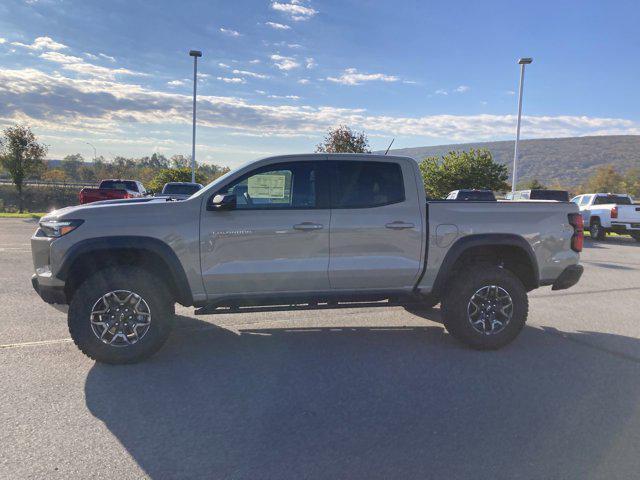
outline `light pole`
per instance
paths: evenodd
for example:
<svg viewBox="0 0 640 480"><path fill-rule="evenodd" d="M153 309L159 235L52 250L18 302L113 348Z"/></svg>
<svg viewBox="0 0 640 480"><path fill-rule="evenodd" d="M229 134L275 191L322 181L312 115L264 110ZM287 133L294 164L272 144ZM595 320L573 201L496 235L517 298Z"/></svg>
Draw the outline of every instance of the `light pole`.
<svg viewBox="0 0 640 480"><path fill-rule="evenodd" d="M533 59L531 58L520 58L518 62L521 66L519 89L518 112L515 144L514 151L513 170L512 189L512 193L515 192L517 177L517 170L518 150L520 134L522 108L523 88L525 69L525 65L532 63Z"/></svg>
<svg viewBox="0 0 640 480"><path fill-rule="evenodd" d="M92 143L84 141L83 143L84 143L92 147L94 151L94 163L97 157L97 152L95 147Z"/></svg>
<svg viewBox="0 0 640 480"><path fill-rule="evenodd" d="M196 104L197 82L197 59L202 56L202 51L192 50L189 53L190 56L194 57L194 69L193 92L193 115L192 138L192 148L191 165L191 169L192 173L191 178L192 183L195 183L195 154L196 132Z"/></svg>

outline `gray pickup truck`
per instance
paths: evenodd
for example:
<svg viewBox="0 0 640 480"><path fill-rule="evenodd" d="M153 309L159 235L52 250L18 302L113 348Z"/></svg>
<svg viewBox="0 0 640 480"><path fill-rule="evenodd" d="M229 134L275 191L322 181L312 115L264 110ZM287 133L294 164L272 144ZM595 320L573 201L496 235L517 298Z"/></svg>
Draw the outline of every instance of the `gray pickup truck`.
<svg viewBox="0 0 640 480"><path fill-rule="evenodd" d="M131 363L149 356L161 347L171 331L175 302L198 309L195 313L209 313L217 309L253 305L307 305L311 308L329 308L342 302L377 301L391 305L418 303L427 308L440 302L445 327L452 336L477 349L495 349L510 343L524 327L528 312L527 292L545 284L561 290L577 283L583 271L578 259L583 243L582 219L575 204L558 202L464 202L427 200L417 163L411 158L375 155L315 154L271 157L250 163L223 176L181 203L149 198L115 201L64 208L44 216L31 240L35 273L32 280L35 290L47 303L68 304L68 326L74 342L89 357L105 363Z"/></svg>

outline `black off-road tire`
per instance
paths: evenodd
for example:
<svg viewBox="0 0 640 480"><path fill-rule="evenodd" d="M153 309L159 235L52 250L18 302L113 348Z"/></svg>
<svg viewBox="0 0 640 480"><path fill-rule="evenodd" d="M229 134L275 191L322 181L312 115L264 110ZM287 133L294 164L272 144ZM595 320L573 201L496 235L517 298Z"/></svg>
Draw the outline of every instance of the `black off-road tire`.
<svg viewBox="0 0 640 480"><path fill-rule="evenodd" d="M606 231L602 226L599 219L595 219L591 221L589 231L590 235L593 240L603 241L606 237Z"/></svg>
<svg viewBox="0 0 640 480"><path fill-rule="evenodd" d="M528 299L526 290L521 281L511 271L497 266L486 264L476 264L465 268L448 283L448 290L442 301L441 307L443 322L448 332L456 339L473 348L481 350L493 350L498 349L512 342L518 335L525 325L528 313ZM513 306L511 317L502 330L491 334L481 333L474 328L468 316L468 308L470 300L479 289L491 285L495 285L505 290L511 298Z"/></svg>
<svg viewBox="0 0 640 480"><path fill-rule="evenodd" d="M631 236L635 241L640 242L640 232L633 232L632 231Z"/></svg>
<svg viewBox="0 0 640 480"><path fill-rule="evenodd" d="M68 318L69 331L75 344L84 354L98 362L110 364L125 364L138 362L149 357L159 350L167 339L172 329L174 318L174 302L163 282L151 281L151 274L141 268L124 266L109 268L96 272L81 284L74 294L69 307ZM91 313L94 305L105 293L114 291L130 291L142 297L147 304L151 315L150 324L145 334L133 345L115 347L104 343L94 332L91 325Z"/></svg>

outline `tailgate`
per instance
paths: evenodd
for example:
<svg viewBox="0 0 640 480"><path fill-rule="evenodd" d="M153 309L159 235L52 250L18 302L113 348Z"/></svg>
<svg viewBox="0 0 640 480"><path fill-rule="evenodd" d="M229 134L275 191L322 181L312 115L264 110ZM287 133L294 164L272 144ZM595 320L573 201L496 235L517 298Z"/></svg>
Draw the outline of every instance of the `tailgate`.
<svg viewBox="0 0 640 480"><path fill-rule="evenodd" d="M638 224L633 226L640 229L640 205L618 205L618 218L613 220L620 222Z"/></svg>
<svg viewBox="0 0 640 480"><path fill-rule="evenodd" d="M115 199L121 199L126 198L127 194L126 190L114 189L103 189L83 188L80 193L80 198L82 203L87 203L104 200Z"/></svg>

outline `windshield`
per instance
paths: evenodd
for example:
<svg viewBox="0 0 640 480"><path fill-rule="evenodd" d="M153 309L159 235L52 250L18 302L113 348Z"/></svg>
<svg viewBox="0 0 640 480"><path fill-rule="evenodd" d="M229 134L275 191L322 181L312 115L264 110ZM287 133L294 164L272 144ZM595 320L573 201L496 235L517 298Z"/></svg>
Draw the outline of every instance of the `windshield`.
<svg viewBox="0 0 640 480"><path fill-rule="evenodd" d="M632 203L630 197L619 195L598 195L592 204L597 205L608 204L631 205Z"/></svg>
<svg viewBox="0 0 640 480"><path fill-rule="evenodd" d="M187 195L191 195L201 189L202 187L201 185L185 184L168 184L163 187L162 193L164 194Z"/></svg>
<svg viewBox="0 0 640 480"><path fill-rule="evenodd" d="M132 181L124 181L106 180L101 182L100 187L102 189L116 189L123 190L138 191L137 187L136 182Z"/></svg>

